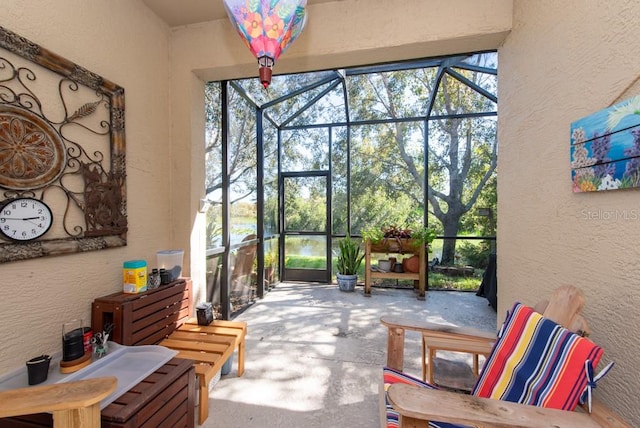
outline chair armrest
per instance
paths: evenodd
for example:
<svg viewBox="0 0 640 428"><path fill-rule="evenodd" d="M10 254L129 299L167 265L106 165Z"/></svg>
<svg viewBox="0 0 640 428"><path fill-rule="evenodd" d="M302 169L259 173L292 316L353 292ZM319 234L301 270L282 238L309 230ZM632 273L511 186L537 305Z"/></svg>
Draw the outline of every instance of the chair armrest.
<svg viewBox="0 0 640 428"><path fill-rule="evenodd" d="M587 414L539 407L477 397L445 391L417 387L398 383L390 386L388 390L388 398L394 409L400 413L402 419L400 427L406 426L402 423L416 423L408 426L425 426L415 421L436 421L489 427L550 428L588 428L601 426Z"/></svg>
<svg viewBox="0 0 640 428"><path fill-rule="evenodd" d="M94 378L72 382L47 385L43 385L4 391L0 392L0 417L7 417L46 412L52 412L86 408L97 404L112 393L117 388L117 377L104 377L102 378Z"/></svg>

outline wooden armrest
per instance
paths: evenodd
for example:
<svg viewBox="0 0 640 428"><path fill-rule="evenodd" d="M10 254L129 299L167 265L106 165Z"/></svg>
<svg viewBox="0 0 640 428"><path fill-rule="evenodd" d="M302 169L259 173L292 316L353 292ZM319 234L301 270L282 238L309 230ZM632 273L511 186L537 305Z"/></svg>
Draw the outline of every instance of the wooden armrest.
<svg viewBox="0 0 640 428"><path fill-rule="evenodd" d="M442 324L403 318L386 315L380 318L381 323L389 328L398 328L407 330L416 331L436 337L454 335L460 337L465 337L471 339L475 339L496 341L496 333L469 327L461 327Z"/></svg>
<svg viewBox="0 0 640 428"><path fill-rule="evenodd" d="M36 413L85 408L100 402L116 389L117 377L101 377L66 383L28 387L0 392L0 417L9 417Z"/></svg>
<svg viewBox="0 0 640 428"><path fill-rule="evenodd" d="M414 424L409 426L429 426L415 421L436 421L488 427L552 428L580 428L601 427L596 421L588 415L583 413L549 409L497 400L482 398L440 390L435 390L402 384L392 384L388 390L388 400L402 416L405 421Z"/></svg>

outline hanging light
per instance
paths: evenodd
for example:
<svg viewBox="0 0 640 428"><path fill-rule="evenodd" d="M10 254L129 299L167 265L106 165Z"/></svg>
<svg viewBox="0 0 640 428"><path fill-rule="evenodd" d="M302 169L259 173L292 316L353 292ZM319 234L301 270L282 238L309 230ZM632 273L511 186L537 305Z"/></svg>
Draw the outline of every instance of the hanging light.
<svg viewBox="0 0 640 428"><path fill-rule="evenodd" d="M248 47L258 60L260 81L265 89L270 85L273 65L278 58L301 33L306 23L306 0L223 0L228 15L232 23Z"/></svg>

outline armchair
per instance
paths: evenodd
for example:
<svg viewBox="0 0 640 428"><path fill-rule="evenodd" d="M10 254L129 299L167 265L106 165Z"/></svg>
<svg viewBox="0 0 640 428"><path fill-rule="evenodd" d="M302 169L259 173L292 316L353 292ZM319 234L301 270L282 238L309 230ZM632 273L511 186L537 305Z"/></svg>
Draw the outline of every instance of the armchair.
<svg viewBox="0 0 640 428"><path fill-rule="evenodd" d="M566 389L571 397L566 403L556 396L548 399L555 408L537 407L541 405L549 405L545 396L549 392L534 383L565 372L554 368L538 367L552 364L536 364L544 358L560 358L552 353L555 346L543 345L546 349L530 358L541 371L532 377L518 378L520 369L531 361L511 361L513 354L501 355L502 350L516 342L508 342L516 329L510 324L503 328L510 329L498 339L492 335L467 329L447 327L431 324L421 326L414 322L406 323L384 316L382 321L388 328L388 367L385 371L385 384L392 383L381 395L381 422L384 427L408 427L453 426L445 424L461 424L488 427L631 427L622 418L598 402L593 402L591 414L557 409L573 409L587 382L584 373L584 363L596 365L603 351L587 340L558 326L563 325L582 332L589 331L580 312L584 304L584 299L578 288L567 286L556 290L549 301L535 306L544 313L544 318L531 310L526 326L537 325L538 318L544 320L545 331L531 333L530 343L523 340L527 352L516 352L518 359L535 346L538 353L538 343L548 330L554 328L566 337L567 343L579 343L585 360L568 363L561 359L561 364L573 365L573 378L560 380L562 387L553 389L552 394L556 394L556 389ZM402 370L404 339L404 330L420 331L427 346L435 343L437 348L471 352L476 355L484 354L489 356L472 396L440 390L418 380L406 381L407 376L398 372ZM512 378L500 377L500 381L486 380L498 366L502 373L507 372ZM517 334L530 334L524 327ZM522 396L513 397L513 388ZM530 402L537 405L522 404L518 402ZM407 383L425 386L419 388ZM423 376L430 377L423 369ZM429 363L432 360L429 347ZM506 392L499 388L512 389ZM489 384L489 390L482 391Z"/></svg>

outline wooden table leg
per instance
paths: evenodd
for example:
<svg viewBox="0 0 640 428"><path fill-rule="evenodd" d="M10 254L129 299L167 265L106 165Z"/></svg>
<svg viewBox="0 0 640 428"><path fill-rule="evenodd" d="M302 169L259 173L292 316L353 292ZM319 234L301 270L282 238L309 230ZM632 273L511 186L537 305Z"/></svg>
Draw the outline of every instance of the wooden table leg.
<svg viewBox="0 0 640 428"><path fill-rule="evenodd" d="M237 375L238 377L242 376L244 372L245 354L245 340L244 336L240 338L240 342L238 348L238 371Z"/></svg>

